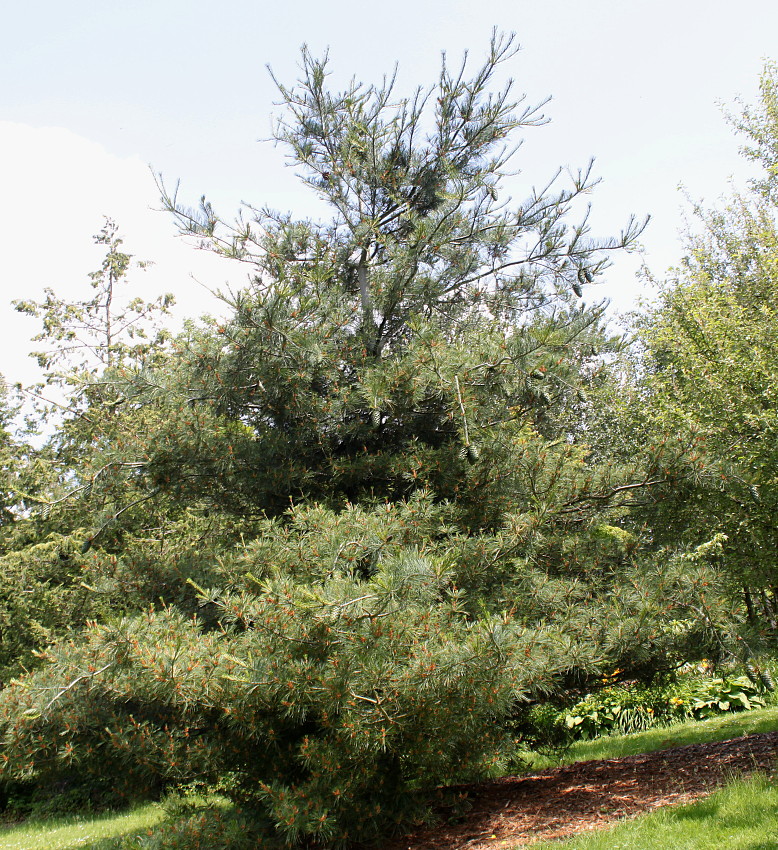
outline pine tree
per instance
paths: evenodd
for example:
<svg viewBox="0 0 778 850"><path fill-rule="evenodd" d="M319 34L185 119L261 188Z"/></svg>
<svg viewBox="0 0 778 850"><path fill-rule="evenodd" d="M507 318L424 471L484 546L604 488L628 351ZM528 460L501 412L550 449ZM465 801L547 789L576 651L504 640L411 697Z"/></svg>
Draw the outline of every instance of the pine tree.
<svg viewBox="0 0 778 850"><path fill-rule="evenodd" d="M495 75L517 52L512 39L494 36L485 63L470 76L465 63L453 72L444 61L438 84L407 99L395 96L393 78L376 87L353 83L341 94L327 90L327 64L303 50L303 78L291 88L278 84L286 109L275 133L308 184L334 213L330 222L301 221L264 209L246 208L237 224L227 228L205 199L192 211L166 192L165 200L184 230L209 247L253 265L253 283L231 299L232 318L182 345L188 404L243 427L230 430L228 446L216 444L200 431L180 435L184 444L211 445L213 449L157 455L155 475L186 486L207 483L217 499L278 514L291 500L328 499L336 504L368 498L406 498L417 489L431 487L439 497L461 500L470 465L493 466L509 431L538 430L550 438L564 438L569 424L558 417L574 409L586 368L607 348L600 308L584 307L578 296L606 269L608 252L631 244L640 230L633 220L619 239L591 240L586 221L570 224L571 208L595 185L588 167L563 187L559 175L518 205L509 200L502 185L516 151L515 132L544 123L542 112L514 96L512 82L492 93Z"/></svg>
<svg viewBox="0 0 778 850"><path fill-rule="evenodd" d="M607 267L607 251L630 245L640 228L632 223L620 239L597 242L567 220L577 200L594 185L587 169L564 188L553 182L514 206L504 193L513 132L542 122L542 114L513 96L511 83L493 93L497 70L516 53L512 39L494 35L486 60L474 73L444 65L436 85L405 100L394 95L392 79L379 87L352 85L337 95L326 89L327 65L303 50L303 77L294 87L279 86L287 110L276 131L311 188L331 205L333 220L321 224L249 207L234 227L224 225L207 201L190 211L169 193L165 200L187 234L254 267L251 285L232 297L228 321L188 325L167 361L115 375L113 390L139 418L104 448L107 476L177 507L237 518L247 531L240 544L222 553L199 589L201 605L194 618L172 608L94 627L82 641L52 649L50 665L0 696L0 718L7 731L5 776L18 776L31 769L46 783L67 770L153 787L198 782L230 796L267 842L338 844L373 839L420 812L430 787L483 774L510 736L507 720L534 700L594 681L617 666L639 676L675 662L691 645L706 646L708 624L722 615L704 563L692 572L674 562L635 566L636 539L617 525L638 494L663 474L661 452L614 462L586 442L587 394L615 345L603 328L602 307L584 307L580 294ZM694 612L704 591L709 616L701 626Z"/></svg>

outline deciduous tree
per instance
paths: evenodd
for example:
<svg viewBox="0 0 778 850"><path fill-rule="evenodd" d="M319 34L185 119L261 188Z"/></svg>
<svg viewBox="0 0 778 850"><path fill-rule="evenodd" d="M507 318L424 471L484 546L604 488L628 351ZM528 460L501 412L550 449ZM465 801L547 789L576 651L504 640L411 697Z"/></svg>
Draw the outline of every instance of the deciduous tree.
<svg viewBox="0 0 778 850"><path fill-rule="evenodd" d="M775 568L777 503L775 483L778 469L776 398L778 383L778 233L776 226L777 179L774 155L778 138L778 79L775 66L767 65L761 78L761 102L733 119L734 125L750 139L746 154L764 167L760 175L721 210L696 209L700 231L689 238L688 252L675 277L662 286L657 304L640 324L645 355L646 419L657 427L689 435L698 443L699 474L690 479L682 500L670 499L663 528L696 545L716 537L723 545L721 566L742 598L755 632L778 639L778 575Z"/></svg>

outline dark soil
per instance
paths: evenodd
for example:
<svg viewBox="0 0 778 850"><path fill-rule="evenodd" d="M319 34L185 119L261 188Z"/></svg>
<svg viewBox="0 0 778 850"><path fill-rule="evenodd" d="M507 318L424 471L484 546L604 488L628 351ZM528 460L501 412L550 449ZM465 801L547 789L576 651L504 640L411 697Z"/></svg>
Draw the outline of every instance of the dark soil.
<svg viewBox="0 0 778 850"><path fill-rule="evenodd" d="M611 822L672 804L687 803L705 796L736 776L757 772L774 773L778 762L778 732L745 736L724 742L695 744L657 752L614 759L584 762L547 770L523 777L509 777L486 783L458 787L465 804L464 814L440 825L418 829L384 846L382 850L478 850L527 845L537 840L561 838L606 826Z"/></svg>

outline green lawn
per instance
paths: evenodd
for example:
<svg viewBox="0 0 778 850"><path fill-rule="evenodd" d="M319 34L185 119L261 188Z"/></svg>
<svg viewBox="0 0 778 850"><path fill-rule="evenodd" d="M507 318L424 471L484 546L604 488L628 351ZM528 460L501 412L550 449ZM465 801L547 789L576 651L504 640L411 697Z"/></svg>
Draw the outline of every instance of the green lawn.
<svg viewBox="0 0 778 850"><path fill-rule="evenodd" d="M689 805L670 807L619 824L610 828L564 841L542 842L530 846L535 850L778 850L778 784L761 776L736 781L705 799Z"/></svg>
<svg viewBox="0 0 778 850"><path fill-rule="evenodd" d="M656 751L689 744L727 740L744 735L778 730L778 706L763 709L724 715L704 721L686 723L668 727L662 727L631 735L602 737L591 741L581 741L574 743L559 759L527 754L526 759L533 770L587 760L614 758Z"/></svg>
<svg viewBox="0 0 778 850"><path fill-rule="evenodd" d="M154 804L147 804L123 813L110 813L98 816L68 817L29 821L15 826L0 828L0 850L72 850L89 848L102 839L118 837L125 834L138 833L151 827L162 818L163 813L160 807Z"/></svg>
<svg viewBox="0 0 778 850"><path fill-rule="evenodd" d="M765 776L737 780L704 800L688 805L667 808L623 822L605 830L587 834L565 841L542 842L531 845L534 850L778 850L778 784ZM778 706L724 716L704 721L651 730L633 735L608 737L576 743L558 760L536 759L535 764L540 767L593 759L615 758L690 744L725 740L744 735L778 730Z"/></svg>

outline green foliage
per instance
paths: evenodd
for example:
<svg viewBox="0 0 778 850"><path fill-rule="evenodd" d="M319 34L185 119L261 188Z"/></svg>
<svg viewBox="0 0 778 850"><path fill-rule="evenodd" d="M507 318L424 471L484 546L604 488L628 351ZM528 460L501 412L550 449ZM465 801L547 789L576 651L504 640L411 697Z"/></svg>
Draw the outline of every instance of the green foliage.
<svg viewBox="0 0 778 850"><path fill-rule="evenodd" d="M134 429L149 429L158 422L159 410L131 408L126 398L116 393L111 378L126 369L148 368L161 360L170 334L158 323L172 301L167 295L149 303L123 296L122 287L133 264L131 256L123 252L116 225L109 220L94 242L107 248L100 269L90 275L94 297L69 303L47 290L45 302L15 302L18 310L40 318L43 328L35 339L47 345L36 355L46 374L43 384L20 391L26 400L35 399L34 406L13 404L5 393L0 410L0 449L3 459L3 501L0 517L0 562L4 579L0 593L0 683L42 664L42 653L51 642L82 629L86 621L137 610L161 600L192 611L196 606L195 593L186 580L204 581L224 544L233 542L251 526L208 515L199 505L176 506L159 498L153 505L125 456L118 457ZM20 409L24 411L29 429L18 436ZM128 473L119 480L111 464Z"/></svg>
<svg viewBox="0 0 778 850"><path fill-rule="evenodd" d="M35 355L45 374L40 385L24 388L27 420L38 426L38 441L44 444L37 454L39 461L38 487L35 492L26 494L27 518L38 522L35 533L77 531L97 522L91 536L115 524L123 512L147 501L147 493L139 494L134 465L116 454L135 428L149 429L159 412L129 408L128 398L117 391L113 379L127 370L147 369L164 359L171 333L162 324L173 297L163 295L151 303L126 296L123 289L128 283L127 276L133 267L144 268L145 262L132 262L132 256L121 251L122 242L116 224L107 218L104 229L93 240L107 249L99 270L90 274L93 298L67 302L48 289L44 302L14 301L17 310L40 319L43 329L34 339L45 344ZM127 473L119 484L111 473L119 469Z"/></svg>
<svg viewBox="0 0 778 850"><path fill-rule="evenodd" d="M91 782L112 778L119 796L192 785L219 790L242 814L196 813L168 825L169 842L236 842L244 815L267 842L337 844L376 839L424 810L431 789L482 774L495 764L509 734L509 720L534 700L584 691L615 666L641 681L727 643L735 615L715 569L722 537L685 555L670 548L645 555L631 513L673 478L674 448L612 449L590 401L614 390L610 364L621 344L605 331L602 309L577 300L608 264L607 251L630 245L640 230L632 222L618 240L591 240L585 222L569 223L574 204L593 186L588 170L515 204L501 196L514 131L540 121L510 90L490 91L499 67L513 55L512 39L493 38L485 63L472 74L443 67L436 87L403 100L384 87L352 85L340 94L326 89L326 64L303 52L302 80L280 90L287 111L276 132L308 184L332 207L332 220L321 224L249 207L230 229L204 200L197 212L164 195L183 229L207 246L254 264L250 286L230 297L228 319L189 325L169 346L116 348L108 296L128 267L112 230L95 302L79 314L53 302L35 307L50 323L50 339L82 325L97 332L95 374L78 362L64 381L77 388L75 405L48 449L59 466L38 524L58 522L84 539L78 559L99 622L48 649L49 662L0 693L4 779L52 785L76 774Z"/></svg>
<svg viewBox="0 0 778 850"><path fill-rule="evenodd" d="M682 676L658 684L647 686L636 683L608 685L563 708L557 708L548 702L534 706L526 713L517 729L526 743L543 748L565 747L575 740L587 740L610 734L625 735L685 720L703 720L730 712L747 711L765 706L764 689L745 676L727 678Z"/></svg>
<svg viewBox="0 0 778 850"><path fill-rule="evenodd" d="M752 683L748 677L742 676L733 680L713 679L704 683L692 692L691 712L699 719L703 719L730 711L750 710L756 707L764 707L766 701L760 694L760 688Z"/></svg>
<svg viewBox="0 0 778 850"><path fill-rule="evenodd" d="M88 642L54 650L52 665L6 689L1 699L7 732L5 775L24 779L31 769L41 784L56 781L63 771L96 776L122 776L119 793L192 781L223 784L226 794L255 808L288 840L305 835L343 838L367 827L382 830L419 809L417 790L472 776L498 751L504 734L501 722L517 701L557 688L571 671L596 670L596 657L665 657L677 636L649 637L639 623L668 586L646 593L646 581L622 586L612 601L589 596L588 607L576 604L581 592L560 582L544 591L533 578L545 608L539 622L489 610L478 572L457 559L467 553L441 522L453 509L419 498L410 504L335 512L316 507L295 510L287 523L267 522L262 534L223 562L220 582L229 589L205 595L202 625L171 610L90 630ZM475 599L461 589L456 575L469 576ZM496 541L484 537L480 548L492 557Z"/></svg>
<svg viewBox="0 0 778 850"><path fill-rule="evenodd" d="M766 169L745 194L737 194L724 209L710 212L696 209L702 232L689 238L688 253L674 279L662 287L658 303L638 322L644 353L642 387L635 397L643 413L641 427L655 433L667 431L688 435L696 450L689 458L685 486L668 493L651 520L657 539L672 537L692 546L717 538L720 544L719 570L728 577L731 593L739 595L748 617L747 641L753 648L778 641L778 585L773 554L778 546L775 519L777 504L774 485L778 459L775 451L777 364L775 341L778 336L778 234L776 227L775 115L777 107L775 65L767 65L762 76L761 102L732 120L754 145L745 152Z"/></svg>
<svg viewBox="0 0 778 850"><path fill-rule="evenodd" d="M391 82L380 88L353 84L339 94L326 89L327 65L303 51L302 78L294 87L279 86L286 109L276 131L307 184L328 203L333 215L329 222L296 221L289 215L247 207L234 227L227 226L206 201L192 211L163 189L165 201L185 231L209 247L253 264L255 277L246 289L226 298L232 314L225 322L190 330L178 341L176 370L134 375L115 390L141 404L160 403L170 412L134 452L148 488L161 487L181 498L204 497L239 513L283 514L290 502L321 501L337 506L373 499L402 500L427 487L440 499L472 504L472 522L480 528L498 521L507 499L543 498L543 490L582 455L562 443L577 422L583 378L614 343L602 328L602 307L583 307L575 292L606 269L608 251L631 244L640 228L631 223L620 239L591 240L586 223L569 223L575 203L595 184L587 169L565 186L553 184L518 204L496 199L514 151L510 136L543 121L540 113L512 96L512 86L490 93L496 73L515 53L512 39L494 36L485 63L471 75L444 66L437 86L404 99L393 94ZM600 478L588 484L593 496L604 499L611 483ZM507 477L488 474L498 465Z"/></svg>
<svg viewBox="0 0 778 850"><path fill-rule="evenodd" d="M668 701L663 689L655 688L605 688L601 691L588 696L568 709L564 714L564 723L573 738L592 738L611 733L626 734L642 731L667 718L672 712L673 701Z"/></svg>
<svg viewBox="0 0 778 850"><path fill-rule="evenodd" d="M13 435L13 419L16 413L15 407L9 397L9 392L4 378L0 375L0 533L14 520L15 516L14 508L19 498L16 494L18 477L20 472L19 453L19 447Z"/></svg>
<svg viewBox="0 0 778 850"><path fill-rule="evenodd" d="M14 546L19 534L20 521L39 504L40 495L45 489L49 470L47 452L34 445L35 426L23 418L23 395L18 386L10 387L0 375L0 555ZM22 537L29 541L30 536L22 532Z"/></svg>
<svg viewBox="0 0 778 850"><path fill-rule="evenodd" d="M13 302L17 311L41 319L44 329L32 340L46 343L48 347L33 354L46 374L46 382L83 388L84 375L100 377L105 369L130 362L143 363L160 351L170 333L154 321L155 317L166 312L173 302L172 295L161 296L153 302L147 303L138 298L123 299L120 286L133 264L132 256L120 250L123 240L119 237L117 224L106 217L104 228L94 238L95 244L108 246L100 269L89 275L94 293L91 299L66 303L47 287L45 301L40 302L18 300ZM139 260L134 265L142 270L149 264ZM63 363L64 368L57 372L53 367Z"/></svg>
<svg viewBox="0 0 778 850"><path fill-rule="evenodd" d="M48 540L2 555L3 582L0 591L0 680L3 684L39 663L38 655L54 639L83 624L87 618L96 616L95 600L83 583L83 572L79 557L80 541L53 533Z"/></svg>
<svg viewBox="0 0 778 850"><path fill-rule="evenodd" d="M295 509L284 522L267 520L258 537L222 559L216 590L202 592L197 618L169 609L90 628L81 641L51 649L51 664L10 685L0 696L0 720L5 728L4 777L49 784L70 773L98 778L112 776L119 795L200 781L251 810L262 828L288 842L367 840L422 812L426 793L439 785L469 779L487 769L505 746L507 717L528 700L564 689L567 681L601 675L601 664L629 662L653 669L685 650L690 636L704 646L695 621L688 619L688 632L669 627L685 619L681 593L690 607L699 603L693 575L664 571L654 584L642 573L627 573L600 595L578 581L551 580L536 568L514 562L514 576L504 572L502 593L513 596L515 610L509 611L483 568L507 541L492 536L465 537L450 527L454 508L420 496L409 503L334 511L315 506Z"/></svg>
<svg viewBox="0 0 778 850"><path fill-rule="evenodd" d="M386 567L373 583L330 598L281 585L257 599L227 597L222 604L240 624L252 622L252 630L205 634L172 612L95 631L87 648L58 652L54 665L4 692L4 709L17 719L13 743L5 747L6 771L22 774L34 765L43 779L59 761L77 763L79 771L102 775L110 770L131 788L200 777L215 784L221 777L232 797L249 801L288 840L310 836L326 840L374 834L415 808L413 785L466 776L494 749L495 723L519 685L509 652L519 640L514 630L499 624L468 624L451 600L431 613L423 601L441 592L440 575L419 559ZM69 677L72 683L51 696L51 684ZM549 648L540 645L536 655L549 663ZM538 661L535 676L548 676Z"/></svg>
<svg viewBox="0 0 778 850"><path fill-rule="evenodd" d="M50 531L39 543L28 540L33 530L20 521L17 537L0 557L4 579L0 595L0 680L4 683L47 662L45 650L54 642L78 632L90 621L99 621L147 609L151 605L174 605L190 615L201 608L194 585L209 584L220 574L219 559L252 527L247 523L238 524L231 518L196 510L175 512L162 502L142 515L143 523L118 529L121 534L88 545L91 531L85 528L65 535Z"/></svg>

